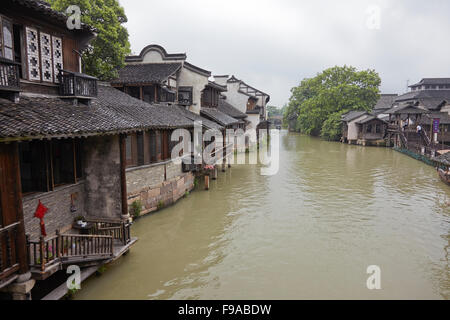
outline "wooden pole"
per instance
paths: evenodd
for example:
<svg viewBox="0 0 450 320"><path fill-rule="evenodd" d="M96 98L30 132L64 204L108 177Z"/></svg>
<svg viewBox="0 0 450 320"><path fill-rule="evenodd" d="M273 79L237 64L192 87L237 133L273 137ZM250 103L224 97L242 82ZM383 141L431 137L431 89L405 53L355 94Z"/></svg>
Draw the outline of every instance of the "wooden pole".
<svg viewBox="0 0 450 320"><path fill-rule="evenodd" d="M16 212L16 221L20 223L18 227L16 238L17 254L18 261L20 266L20 273L23 274L27 273L29 269L27 254L27 242L25 232L25 227L23 211L22 196L22 191L20 171L19 154L19 150L18 143L16 142L12 143L13 152L13 167L15 179L15 183L13 183L15 196Z"/></svg>
<svg viewBox="0 0 450 320"><path fill-rule="evenodd" d="M222 172L226 172L227 153L226 146L227 141L226 140L226 129L223 134L223 150L222 154L223 158L222 167Z"/></svg>
<svg viewBox="0 0 450 320"><path fill-rule="evenodd" d="M205 180L205 190L209 190L210 189L210 185L209 174L205 174L204 178Z"/></svg>
<svg viewBox="0 0 450 320"><path fill-rule="evenodd" d="M119 136L120 154L120 167L121 189L122 211L122 215L124 219L128 214L128 201L127 196L126 173L126 135L124 134L120 134Z"/></svg>
<svg viewBox="0 0 450 320"><path fill-rule="evenodd" d="M45 240L43 236L40 236L40 242L39 240L40 246L39 250L40 254L40 257L41 271L45 271Z"/></svg>
<svg viewBox="0 0 450 320"><path fill-rule="evenodd" d="M59 230L60 229L56 230L56 237L57 235L56 244L56 257L59 258L61 257L62 247L61 235Z"/></svg>

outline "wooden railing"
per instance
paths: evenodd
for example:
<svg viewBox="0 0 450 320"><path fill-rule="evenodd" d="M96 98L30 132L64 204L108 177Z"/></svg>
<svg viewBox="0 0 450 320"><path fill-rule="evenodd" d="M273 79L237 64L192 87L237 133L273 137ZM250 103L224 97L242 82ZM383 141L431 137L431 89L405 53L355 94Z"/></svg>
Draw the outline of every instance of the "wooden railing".
<svg viewBox="0 0 450 320"><path fill-rule="evenodd" d="M18 260L17 234L19 225L21 223L16 223L0 229L0 281L12 275L19 270L20 266Z"/></svg>
<svg viewBox="0 0 450 320"><path fill-rule="evenodd" d="M114 240L112 236L96 235L70 235L72 234L62 235L58 233L54 236L46 239L40 237L39 241L31 241L27 238L29 265L44 271L55 264L60 263L66 260L72 259L76 261L78 257L80 261L91 258L100 260L110 258L113 254L113 244Z"/></svg>
<svg viewBox="0 0 450 320"><path fill-rule="evenodd" d="M96 97L98 93L97 82L97 78L89 76L84 74L72 72L64 70L60 70L59 76L60 90L60 95L67 97L74 97L91 98Z"/></svg>
<svg viewBox="0 0 450 320"><path fill-rule="evenodd" d="M0 57L0 90L15 91L20 91L20 79L19 70L20 64L10 60Z"/></svg>
<svg viewBox="0 0 450 320"><path fill-rule="evenodd" d="M430 139L424 130L422 130L421 129L420 134L424 141L427 146L429 146L431 144L431 140Z"/></svg>
<svg viewBox="0 0 450 320"><path fill-rule="evenodd" d="M94 227L91 230L91 234L96 235L100 235L111 236L115 240L120 240L126 246L131 240L131 235L130 228L131 224L127 221L120 221L100 219L86 219L86 222L93 223Z"/></svg>

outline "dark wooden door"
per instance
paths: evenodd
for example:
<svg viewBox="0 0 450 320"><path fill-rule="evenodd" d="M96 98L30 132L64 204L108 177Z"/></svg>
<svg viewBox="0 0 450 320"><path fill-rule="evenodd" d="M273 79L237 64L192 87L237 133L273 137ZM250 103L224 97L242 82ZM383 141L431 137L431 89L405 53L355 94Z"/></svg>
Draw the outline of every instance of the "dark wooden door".
<svg viewBox="0 0 450 320"><path fill-rule="evenodd" d="M28 267L26 263L26 244L23 218L23 214L19 165L18 148L17 143L6 144L0 143L0 196L1 216L0 227L0 279L13 273L21 269L21 272L25 272Z"/></svg>
<svg viewBox="0 0 450 320"><path fill-rule="evenodd" d="M73 39L66 37L64 37L63 42L63 57L64 69L70 71L75 72L79 72L79 58L78 54L73 50L77 50L77 41Z"/></svg>

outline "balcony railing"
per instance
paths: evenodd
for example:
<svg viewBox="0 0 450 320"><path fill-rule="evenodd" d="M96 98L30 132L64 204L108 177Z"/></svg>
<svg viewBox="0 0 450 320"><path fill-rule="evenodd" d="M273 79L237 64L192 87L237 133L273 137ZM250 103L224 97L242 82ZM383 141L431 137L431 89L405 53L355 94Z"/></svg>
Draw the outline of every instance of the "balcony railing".
<svg viewBox="0 0 450 320"><path fill-rule="evenodd" d="M110 259L113 255L113 246L114 240L112 236L96 235L59 234L46 239L42 237L37 241L27 241L28 249L28 259L31 267L42 271L43 272L55 265L69 261L82 262L88 260L103 260Z"/></svg>
<svg viewBox="0 0 450 320"><path fill-rule="evenodd" d="M86 98L92 98L96 97L98 92L97 83L97 78L83 74L64 70L60 70L59 76L60 90L60 95L65 97Z"/></svg>
<svg viewBox="0 0 450 320"><path fill-rule="evenodd" d="M20 267L18 260L17 235L19 223L16 223L0 229L0 286L2 281L9 277L18 271Z"/></svg>
<svg viewBox="0 0 450 320"><path fill-rule="evenodd" d="M10 60L0 57L0 90L13 91L20 91L20 79L19 70L20 64Z"/></svg>

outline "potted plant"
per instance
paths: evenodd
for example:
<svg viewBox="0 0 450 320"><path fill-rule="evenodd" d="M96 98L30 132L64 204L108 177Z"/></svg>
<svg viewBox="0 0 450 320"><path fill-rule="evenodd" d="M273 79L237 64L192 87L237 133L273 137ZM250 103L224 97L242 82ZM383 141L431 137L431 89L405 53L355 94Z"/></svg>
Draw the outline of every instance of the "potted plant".
<svg viewBox="0 0 450 320"><path fill-rule="evenodd" d="M79 216L75 218L74 221L75 224L80 225L86 222L86 220L84 216Z"/></svg>

